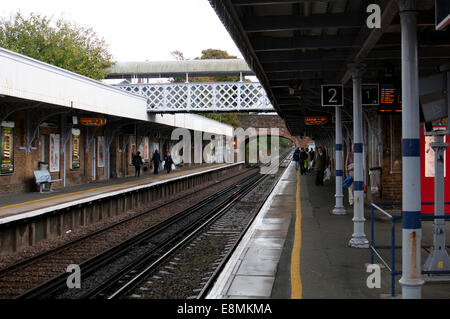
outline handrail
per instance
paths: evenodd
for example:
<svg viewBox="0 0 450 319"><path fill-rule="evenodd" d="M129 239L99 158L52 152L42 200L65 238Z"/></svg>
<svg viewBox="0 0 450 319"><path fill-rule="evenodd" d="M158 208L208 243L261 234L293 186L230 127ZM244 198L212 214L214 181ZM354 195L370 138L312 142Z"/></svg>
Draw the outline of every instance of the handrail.
<svg viewBox="0 0 450 319"><path fill-rule="evenodd" d="M402 274L402 272L395 269L395 250L403 246L396 246L395 226L396 222L402 219L402 215L394 216L379 206L402 206L401 202L396 203L371 203L371 241L369 246L371 258L371 264L374 264L374 260L375 254L389 270L391 273L391 294L393 298L395 295L395 277ZM385 246L375 245L374 230L374 220L375 210L390 218L391 222L391 246ZM450 220L450 214L447 213L442 216L435 216L429 213L425 214L421 213L421 221L432 221L436 219L441 219ZM391 249L391 266L383 259L381 255L376 249ZM445 274L450 273L447 271L422 271L422 274ZM434 202L422 202L421 205L434 205ZM450 202L445 202L444 205L450 205ZM450 245L445 247L450 248ZM421 247L425 249L425 246Z"/></svg>
<svg viewBox="0 0 450 319"><path fill-rule="evenodd" d="M371 203L371 207L372 206L376 208L382 213L389 217L389 218L393 218L394 217L380 207L374 203Z"/></svg>

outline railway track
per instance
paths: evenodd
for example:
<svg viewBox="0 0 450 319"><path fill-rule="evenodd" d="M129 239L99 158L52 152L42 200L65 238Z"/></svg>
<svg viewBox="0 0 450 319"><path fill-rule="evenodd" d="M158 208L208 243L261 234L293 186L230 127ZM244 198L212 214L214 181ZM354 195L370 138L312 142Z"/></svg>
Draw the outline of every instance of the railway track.
<svg viewBox="0 0 450 319"><path fill-rule="evenodd" d="M97 236L107 237L108 232L115 227L119 227L141 216L148 215L148 212L140 214L67 244L57 249L32 258L19 264L4 270L0 270L0 290L4 291L3 287L7 288L8 296L23 298L106 298L111 299L123 296L177 251L184 247L201 233L206 228L228 211L237 202L251 192L257 183L267 178L268 175L252 174L237 183L218 192L190 207L178 214L142 231L117 245L109 245L105 242L105 251L81 262L83 256L89 256L90 242ZM70 264L79 264L81 271L81 289L68 289L66 281L68 276L65 267ZM218 266L198 296L203 296L222 265ZM22 288L21 294L14 292L14 286ZM55 264L63 265L64 269L56 269ZM13 276L19 268L21 276ZM64 251L63 257L57 256ZM23 287L28 287L24 293ZM227 252L232 253L233 248ZM160 209L160 207L151 210ZM72 255L69 250L73 251Z"/></svg>
<svg viewBox="0 0 450 319"><path fill-rule="evenodd" d="M127 266L126 268L122 269L108 280L103 283L83 296L83 298L93 298L98 297L110 299L114 299L120 297L151 272L176 251L192 240L199 232L229 209L234 203L244 196L251 190L252 186L262 178L261 175L257 174L248 178L237 185L227 190L222 196L207 200L204 207L189 209L186 215L192 219L192 213L199 214L198 218L190 221L185 228L181 229L173 234L165 241L147 253L143 254ZM124 284L120 283L128 278L131 278ZM213 203L213 208L209 207L208 203Z"/></svg>
<svg viewBox="0 0 450 319"><path fill-rule="evenodd" d="M58 278L62 276L67 276L66 269L67 265L72 264L80 264L87 259L92 259L99 256L95 251L102 250L109 250L116 246L121 237L132 236L125 231L132 224L139 224L141 220L145 220L145 223L151 223L153 219L157 220L162 218L158 212L165 208L169 209L172 205L192 197L194 193L190 192L176 198L170 202L163 203L143 212L128 217L91 233L81 236L58 247L38 254L9 266L0 270L0 298L26 298L33 297L32 291L38 287L44 286L50 282L56 283ZM196 192L206 192L212 187L221 183L230 183L242 176L250 173L246 170L242 172L228 177L219 182L196 190ZM101 247L94 247L100 243ZM116 234L113 236L108 236L112 233Z"/></svg>
<svg viewBox="0 0 450 319"><path fill-rule="evenodd" d="M123 297L130 296L129 291L144 281L159 268L168 270L178 263L170 260L177 251L186 249L193 242L200 239L206 232L223 233L227 233L228 241L232 241L221 254L221 258L220 262L215 262L215 270L211 272L202 288L196 290L201 292L195 298L203 298L214 282L221 270L232 253L264 202L266 197L259 199L260 204L254 208L255 214L246 222L245 226L241 231L231 230L227 227L222 219L234 216L233 211L229 217L225 216L235 204L245 197L254 190L256 185L267 179L271 175L261 175L252 177L240 184L237 192L226 198L212 210L203 216L199 222L192 223L185 229L165 243L160 252L154 255L150 254L144 254L126 267L95 288L82 296L85 298L103 298L112 299ZM267 197L270 194L277 181L277 180L271 182L272 187L265 191ZM171 274L164 270L160 270L161 273ZM149 290L152 288L140 287L140 288Z"/></svg>

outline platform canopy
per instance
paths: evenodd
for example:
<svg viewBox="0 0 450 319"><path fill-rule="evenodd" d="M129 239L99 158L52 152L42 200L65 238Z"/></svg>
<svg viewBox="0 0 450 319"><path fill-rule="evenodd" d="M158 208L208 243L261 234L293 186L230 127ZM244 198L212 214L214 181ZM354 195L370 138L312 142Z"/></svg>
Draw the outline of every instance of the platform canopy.
<svg viewBox="0 0 450 319"><path fill-rule="evenodd" d="M209 0L214 9L265 89L272 104L278 113L285 120L291 135L303 135L306 128L304 116L327 116L331 118L334 114L333 107L321 107L321 84L344 84L344 105L343 120L350 128L352 120L351 102L352 96L351 75L347 67L348 63L359 62L366 64L366 71L363 77L363 83L381 83L390 79L401 79L401 30L397 4L395 0L281 0L277 1L263 0ZM450 31L436 31L434 6L435 0L418 0L419 71L421 76L439 72L439 66L450 60ZM367 28L366 21L369 15L366 11L369 4L379 4L381 9L381 28ZM315 130L319 134L335 128L330 120L327 125Z"/></svg>
<svg viewBox="0 0 450 319"><path fill-rule="evenodd" d="M118 62L109 69L109 73L106 79L139 78L148 78L185 77L187 73L190 76L226 76L235 75L239 76L241 73L243 76L250 75L254 75L254 73L249 67L245 61L241 59L211 59L209 60L193 60L171 61L156 61L134 62Z"/></svg>

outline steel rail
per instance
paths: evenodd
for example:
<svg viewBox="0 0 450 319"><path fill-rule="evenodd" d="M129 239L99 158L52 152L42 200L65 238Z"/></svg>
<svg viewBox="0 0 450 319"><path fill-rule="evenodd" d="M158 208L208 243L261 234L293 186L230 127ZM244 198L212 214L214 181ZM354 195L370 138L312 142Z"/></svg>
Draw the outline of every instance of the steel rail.
<svg viewBox="0 0 450 319"><path fill-rule="evenodd" d="M245 227L243 231L233 245L224 258L210 277L207 282L197 296L196 299L204 299L210 290L220 274L223 269L233 254L238 246L258 215L261 209L276 186L280 180L283 174L280 174L277 179L272 185L270 189L266 193L263 200L258 206L256 210L256 214L254 214ZM281 164L290 159L288 158L289 152L283 159L280 163L281 168Z"/></svg>
<svg viewBox="0 0 450 319"><path fill-rule="evenodd" d="M4 268L0 269L0 277L3 276L9 272L19 270L17 269L23 267L28 266L34 262L44 258L60 252L69 247L100 234L111 229L143 216L149 213L174 203L174 202L182 200L187 198L191 196L195 192L192 192L186 194L169 202L162 203L162 204L145 211L129 217L100 229L77 238L73 240L67 242L55 248L38 254L28 258L22 260L15 263ZM215 183L215 185L228 180L244 174L249 172L245 170L238 174L234 175ZM210 185L200 189L196 191L197 192L208 189L212 186Z"/></svg>
<svg viewBox="0 0 450 319"><path fill-rule="evenodd" d="M136 260L132 263L112 276L104 283L91 292L83 295L83 298L94 298L118 282L118 280L131 271L152 259L154 260L145 269L141 271L130 280L115 291L109 295L107 299L114 299L121 296L134 287L135 283L139 281L158 266L206 227L216 220L230 209L239 200L253 190L255 184L259 183L269 175L262 175L255 178L251 177L248 178L238 191L234 193L217 206L205 216L200 217L197 222L192 223L185 229L176 234L163 245L166 247L158 247L157 251L168 249L162 255L156 258L150 255L146 255ZM284 156L285 159L289 153ZM182 240L178 240L181 236Z"/></svg>
<svg viewBox="0 0 450 319"><path fill-rule="evenodd" d="M145 230L129 239L124 241L104 252L80 264L80 268L84 278L88 276L112 260L119 257L128 251L134 246L162 232L172 225L178 222L197 210L201 209L201 208L234 189L237 186L233 185L221 191L210 196L206 199L199 202L187 209L167 219L160 223ZM63 273L56 276L40 285L29 290L17 298L27 298L45 298L50 296L58 290L66 287L67 273Z"/></svg>
<svg viewBox="0 0 450 319"><path fill-rule="evenodd" d="M164 261L205 228L226 212L240 199L251 191L255 183L253 181L246 185L245 189L240 190L239 194L234 194L227 200L209 214L208 215L208 219L203 222L204 218L200 218L202 222L193 224L188 229L181 232L182 233L188 233L179 241L176 240L181 236L177 235L166 244L169 245L173 244L173 246L166 251L163 255L158 258L138 274L108 297L107 299L114 299L118 298L134 287L137 282L138 282L157 267ZM256 183L265 178L264 176L257 179Z"/></svg>

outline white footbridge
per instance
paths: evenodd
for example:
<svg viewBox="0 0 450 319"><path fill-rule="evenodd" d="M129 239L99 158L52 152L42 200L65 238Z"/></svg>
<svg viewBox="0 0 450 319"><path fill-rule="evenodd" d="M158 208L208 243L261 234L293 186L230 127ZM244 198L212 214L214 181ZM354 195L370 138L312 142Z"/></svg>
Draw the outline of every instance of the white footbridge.
<svg viewBox="0 0 450 319"><path fill-rule="evenodd" d="M118 63L110 70L109 79L127 79L126 83L114 85L125 91L145 97L147 101L147 111L153 113L213 112L271 112L275 111L262 85L258 82L248 82L242 80L242 75L254 75L243 60L235 59L226 59L222 60L199 60L155 62L130 62ZM197 82L155 84L145 83L128 83L133 79L157 78L166 77L186 77L186 81L192 76L229 76L238 74L240 80L235 82L209 82L205 83Z"/></svg>

